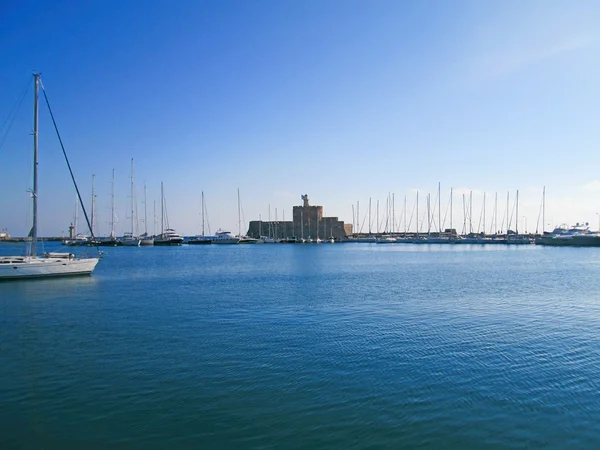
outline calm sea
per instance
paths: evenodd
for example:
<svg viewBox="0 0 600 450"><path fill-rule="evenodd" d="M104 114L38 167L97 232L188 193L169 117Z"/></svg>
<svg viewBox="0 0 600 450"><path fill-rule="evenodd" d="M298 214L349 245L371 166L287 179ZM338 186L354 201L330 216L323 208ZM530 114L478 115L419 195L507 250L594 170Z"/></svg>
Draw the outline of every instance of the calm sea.
<svg viewBox="0 0 600 450"><path fill-rule="evenodd" d="M600 249L352 244L196 246L110 249L92 277L0 283L0 448L90 449L95 448L304 448L308 449L417 448L600 448ZM12 253L16 247L0 244L0 253Z"/></svg>

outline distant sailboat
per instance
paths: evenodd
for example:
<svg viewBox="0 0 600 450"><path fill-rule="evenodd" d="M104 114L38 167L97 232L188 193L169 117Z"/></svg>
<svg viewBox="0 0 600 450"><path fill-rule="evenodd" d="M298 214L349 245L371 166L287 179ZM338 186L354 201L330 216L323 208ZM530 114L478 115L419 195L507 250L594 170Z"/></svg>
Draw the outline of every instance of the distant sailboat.
<svg viewBox="0 0 600 450"><path fill-rule="evenodd" d="M168 218L167 221L167 228L164 228L165 222L165 204L163 183L161 181L161 234L154 238L154 245L171 246L177 246L182 244L184 239L180 235L176 233L174 229L168 227Z"/></svg>
<svg viewBox="0 0 600 450"><path fill-rule="evenodd" d="M212 236L205 236L205 211L204 192L202 192L201 197L201 204L202 226L202 234L199 236L193 236L188 240L188 244L195 245L203 244L203 245L212 243ZM210 225L209 228L210 230Z"/></svg>
<svg viewBox="0 0 600 450"><path fill-rule="evenodd" d="M140 237L140 246L154 246L154 238L148 235L147 220L147 200L146 185L144 182L144 233Z"/></svg>
<svg viewBox="0 0 600 450"><path fill-rule="evenodd" d="M131 162L131 208L130 212L131 226L131 231L124 233L123 237L119 239L120 244L124 246L140 246L140 238L134 235L134 216L135 212L134 201L134 161L132 157Z"/></svg>

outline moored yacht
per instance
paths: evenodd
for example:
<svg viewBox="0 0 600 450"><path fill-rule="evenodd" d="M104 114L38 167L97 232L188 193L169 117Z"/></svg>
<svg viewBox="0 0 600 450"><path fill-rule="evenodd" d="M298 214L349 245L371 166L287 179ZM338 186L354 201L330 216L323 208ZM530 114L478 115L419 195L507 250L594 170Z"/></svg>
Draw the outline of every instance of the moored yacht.
<svg viewBox="0 0 600 450"><path fill-rule="evenodd" d="M239 238L232 235L229 231L223 230L218 230L212 238L212 244L239 244Z"/></svg>
<svg viewBox="0 0 600 450"><path fill-rule="evenodd" d="M119 243L119 245L126 246L140 246L140 244L141 240L133 235L132 233L124 233L124 236L118 239Z"/></svg>
<svg viewBox="0 0 600 450"><path fill-rule="evenodd" d="M175 232L175 230L170 228L166 228L162 234L154 238L154 246L177 246L183 244L184 238Z"/></svg>
<svg viewBox="0 0 600 450"><path fill-rule="evenodd" d="M41 256L37 256L38 218L38 113L40 74L34 73L34 80L33 161L32 215L33 222L30 234L31 243L26 256L0 256L0 280L51 277L59 276L90 275L99 261L99 257L85 258L79 258L70 253L45 253ZM88 223L91 232L93 237L93 227Z"/></svg>

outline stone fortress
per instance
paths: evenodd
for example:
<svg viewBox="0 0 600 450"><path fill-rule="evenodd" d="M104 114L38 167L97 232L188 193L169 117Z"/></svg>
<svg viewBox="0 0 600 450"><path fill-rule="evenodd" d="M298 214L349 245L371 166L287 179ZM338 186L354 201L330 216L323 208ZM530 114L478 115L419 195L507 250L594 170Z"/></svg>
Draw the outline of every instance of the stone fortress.
<svg viewBox="0 0 600 450"><path fill-rule="evenodd" d="M302 206L293 206L293 221L250 221L249 228L247 234L249 237L258 238L262 236L271 237L277 239L288 239L295 238L314 239L318 238L323 239L332 237L337 240L344 239L352 234L352 225L339 220L338 217L323 217L323 206L310 206L307 194L300 196L303 202Z"/></svg>

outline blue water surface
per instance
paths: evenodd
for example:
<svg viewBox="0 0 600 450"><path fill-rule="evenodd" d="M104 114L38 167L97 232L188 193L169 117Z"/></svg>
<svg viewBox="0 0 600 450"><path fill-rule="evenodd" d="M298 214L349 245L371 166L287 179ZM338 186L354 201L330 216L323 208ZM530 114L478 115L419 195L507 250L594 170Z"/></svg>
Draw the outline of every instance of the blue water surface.
<svg viewBox="0 0 600 450"><path fill-rule="evenodd" d="M600 249L537 247L345 244L298 245L259 245L110 248L91 277L0 283L0 448L307 448L580 448L600 448ZM0 254L20 252L14 244L0 244ZM57 249L57 244L45 244L47 250Z"/></svg>

